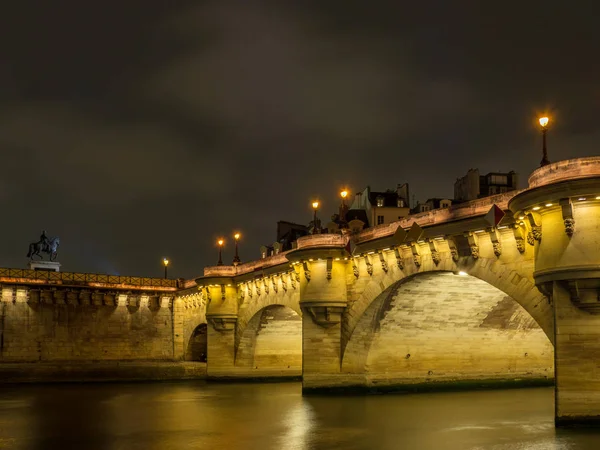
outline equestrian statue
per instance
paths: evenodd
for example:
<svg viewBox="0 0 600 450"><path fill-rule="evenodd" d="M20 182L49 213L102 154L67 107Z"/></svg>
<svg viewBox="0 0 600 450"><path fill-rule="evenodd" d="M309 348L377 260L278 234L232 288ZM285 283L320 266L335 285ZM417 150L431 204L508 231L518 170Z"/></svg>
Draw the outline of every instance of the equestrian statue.
<svg viewBox="0 0 600 450"><path fill-rule="evenodd" d="M45 253L49 255L49 261L56 261L57 252L60 242L58 237L49 238L46 234L45 229L42 233L38 242L31 243L29 246L29 250L27 255L33 262L34 256L38 256L43 259L42 253Z"/></svg>

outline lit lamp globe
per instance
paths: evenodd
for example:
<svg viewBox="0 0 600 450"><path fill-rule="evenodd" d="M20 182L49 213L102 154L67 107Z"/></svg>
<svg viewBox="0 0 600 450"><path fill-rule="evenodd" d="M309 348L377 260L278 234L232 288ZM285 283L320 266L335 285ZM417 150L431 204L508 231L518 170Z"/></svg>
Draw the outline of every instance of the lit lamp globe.
<svg viewBox="0 0 600 450"><path fill-rule="evenodd" d="M222 258L222 248L224 244L224 240L221 238L217 240L217 242L219 249L219 259L217 265L223 265Z"/></svg>
<svg viewBox="0 0 600 450"><path fill-rule="evenodd" d="M313 220L313 233L319 233L320 231L320 227L318 226L317 211L320 205L320 203L317 199L312 202L312 207L314 211Z"/></svg>
<svg viewBox="0 0 600 450"><path fill-rule="evenodd" d="M238 250L238 242L241 236L242 235L238 232L236 232L233 237L234 237L235 245L235 255L233 261L233 265L235 266L239 264L240 262L240 260Z"/></svg>
<svg viewBox="0 0 600 450"><path fill-rule="evenodd" d="M169 262L170 262L169 259L165 258L163 258L164 272L164 276L165 280L167 277L167 273Z"/></svg>
<svg viewBox="0 0 600 450"><path fill-rule="evenodd" d="M549 117L544 116L539 118L539 123L541 127L542 131L542 148L543 156L539 166L544 166L550 164L547 154L546 138L548 123L549 125Z"/></svg>

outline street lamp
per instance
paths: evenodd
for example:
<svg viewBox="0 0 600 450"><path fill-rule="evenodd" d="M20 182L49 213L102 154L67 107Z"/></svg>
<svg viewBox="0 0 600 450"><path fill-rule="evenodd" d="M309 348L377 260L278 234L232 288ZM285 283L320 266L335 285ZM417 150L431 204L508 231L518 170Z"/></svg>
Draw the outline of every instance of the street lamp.
<svg viewBox="0 0 600 450"><path fill-rule="evenodd" d="M340 193L340 195L342 199L342 206L345 206L345 199L346 199L348 195L348 191L345 189L343 189Z"/></svg>
<svg viewBox="0 0 600 450"><path fill-rule="evenodd" d="M539 118L539 123L541 127L542 131L543 143L543 157L540 163L540 166L544 166L550 164L550 161L548 160L547 153L546 141L547 127L549 122L549 118L546 116Z"/></svg>
<svg viewBox="0 0 600 450"><path fill-rule="evenodd" d="M233 261L233 265L235 266L239 264L241 262L239 257L238 250L238 241L241 236L242 235L238 232L237 231L234 235L235 245L235 255Z"/></svg>
<svg viewBox="0 0 600 450"><path fill-rule="evenodd" d="M163 258L164 272L164 277L166 280L167 276L167 271L169 263L170 262L168 258Z"/></svg>
<svg viewBox="0 0 600 450"><path fill-rule="evenodd" d="M346 217L346 216L348 209L345 203L345 201L349 194L348 190L344 187L340 192L341 202L341 206L339 210L339 218L340 228L343 230L347 228Z"/></svg>
<svg viewBox="0 0 600 450"><path fill-rule="evenodd" d="M222 256L222 248L224 244L224 240L221 238L220 237L217 241L217 242L219 249L219 257L217 265L219 266L223 265Z"/></svg>
<svg viewBox="0 0 600 450"><path fill-rule="evenodd" d="M314 200L312 203L312 207L314 211L314 215L313 222L314 229L313 233L319 233L320 231L320 227L317 226L317 211L320 205L320 203L318 200Z"/></svg>

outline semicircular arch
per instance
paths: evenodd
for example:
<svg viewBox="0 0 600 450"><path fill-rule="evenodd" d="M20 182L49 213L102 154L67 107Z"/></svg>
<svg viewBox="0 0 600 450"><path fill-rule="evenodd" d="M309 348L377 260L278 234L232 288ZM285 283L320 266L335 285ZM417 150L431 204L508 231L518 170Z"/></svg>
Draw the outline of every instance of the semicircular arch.
<svg viewBox="0 0 600 450"><path fill-rule="evenodd" d="M420 266L411 263L405 264L402 270L395 265L389 264L389 271L378 270L363 283L362 289L355 291L354 298L350 298L343 326L342 356L345 348L362 316L376 298L396 283L407 280L419 274L435 272L464 272L489 284L512 298L527 311L544 332L550 341L554 344L553 317L551 306L547 299L536 287L531 276L533 272L533 261L522 258L509 259L480 257L476 259L463 256L455 262L449 252L441 254L440 260L436 265L433 261L430 254L423 255Z"/></svg>
<svg viewBox="0 0 600 450"><path fill-rule="evenodd" d="M288 307L297 313L301 318L302 312L299 303L299 294L296 289L291 290L289 289L286 291L279 290L279 292L264 293L260 295L251 297L246 297L244 302L239 306L236 328L236 341L235 346L236 352L239 345L240 339L243 335L250 321L262 310L270 306L280 305Z"/></svg>
<svg viewBox="0 0 600 450"><path fill-rule="evenodd" d="M383 383L421 377L429 372L433 377L454 376L465 377L531 375L550 377L553 365L552 344L533 318L519 303L502 291L482 280L466 274L461 275L447 271L426 271L403 278L381 292L369 305L359 319L345 348L342 361L342 373L362 374L367 384L372 382Z"/></svg>

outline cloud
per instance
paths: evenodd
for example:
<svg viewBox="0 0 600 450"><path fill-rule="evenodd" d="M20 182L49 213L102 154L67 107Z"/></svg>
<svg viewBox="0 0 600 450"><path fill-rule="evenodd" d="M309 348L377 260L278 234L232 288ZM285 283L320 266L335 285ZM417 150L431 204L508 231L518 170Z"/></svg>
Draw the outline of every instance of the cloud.
<svg viewBox="0 0 600 450"><path fill-rule="evenodd" d="M92 202L96 205L118 205L145 198L152 198L166 191L172 196L193 191L201 197L210 196L216 189L227 193L228 185L218 174L220 161L209 152L201 154L197 152L192 143L163 124L159 123L112 123L85 116L70 105L50 103L24 105L0 116L0 141L3 146L27 156L27 165L30 169L32 177L39 179L52 190L59 189L64 196L76 201Z"/></svg>
<svg viewBox="0 0 600 450"><path fill-rule="evenodd" d="M392 46L385 36L367 37L350 33L336 34L282 8L264 6L259 3L218 1L186 11L177 18L171 18L169 30L185 36L189 45L188 53L180 56L142 85L145 95L163 104L178 108L193 116L202 117L207 114L215 115L231 133L231 138L241 141L315 134L324 140L367 141L374 144L387 142L398 135L430 127L432 122L439 124L456 117L457 110L476 112L475 98L467 86L456 80L441 80L418 73L409 59L408 45L396 40ZM265 148L265 152L281 150Z"/></svg>

